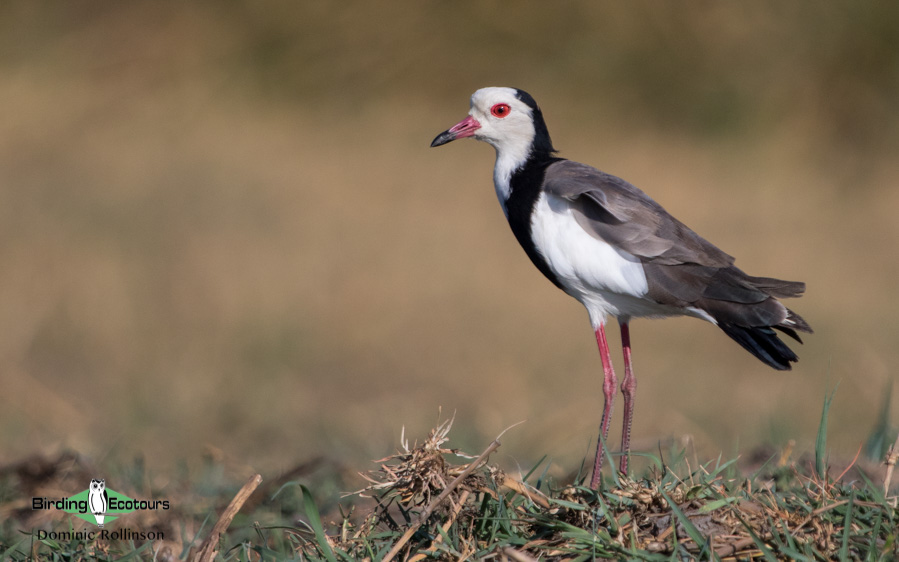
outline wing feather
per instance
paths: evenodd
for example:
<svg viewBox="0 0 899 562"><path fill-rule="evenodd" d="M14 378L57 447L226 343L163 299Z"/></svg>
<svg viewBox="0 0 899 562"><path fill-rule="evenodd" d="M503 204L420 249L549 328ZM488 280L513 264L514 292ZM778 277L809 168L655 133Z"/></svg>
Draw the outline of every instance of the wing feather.
<svg viewBox="0 0 899 562"><path fill-rule="evenodd" d="M585 231L647 262L669 265L691 263L711 267L724 267L732 264L735 259L701 237L671 215L646 194L626 181L586 165L562 159L547 168L544 183L545 191L570 201L574 210L576 219Z"/></svg>

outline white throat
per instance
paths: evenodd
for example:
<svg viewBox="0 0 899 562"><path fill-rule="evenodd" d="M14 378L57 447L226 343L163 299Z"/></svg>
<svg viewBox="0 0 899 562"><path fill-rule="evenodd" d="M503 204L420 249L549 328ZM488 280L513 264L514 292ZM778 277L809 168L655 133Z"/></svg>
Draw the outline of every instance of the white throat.
<svg viewBox="0 0 899 562"><path fill-rule="evenodd" d="M476 140L488 143L496 149L496 161L494 171L494 183L498 199L508 218L507 203L512 191L510 181L512 174L526 163L531 151L536 132L531 107L518 98L519 92L511 88L497 87L481 88L472 95L470 115L479 125L473 136ZM505 112L498 114L493 112L496 107L505 107Z"/></svg>
<svg viewBox="0 0 899 562"><path fill-rule="evenodd" d="M508 218L507 202L511 195L512 189L510 182L512 174L524 165L530 155L530 141L526 144L517 144L501 148L494 146L496 150L496 160L494 170L494 183L496 194L505 215Z"/></svg>

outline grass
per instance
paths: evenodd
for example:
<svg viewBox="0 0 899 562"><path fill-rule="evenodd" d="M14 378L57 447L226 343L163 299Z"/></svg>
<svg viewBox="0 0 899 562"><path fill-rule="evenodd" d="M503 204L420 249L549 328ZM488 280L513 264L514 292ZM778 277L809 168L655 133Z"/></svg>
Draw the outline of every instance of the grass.
<svg viewBox="0 0 899 562"><path fill-rule="evenodd" d="M791 304L817 331L798 351L802 363L789 375L770 372L711 326L689 318L634 324L632 333L641 391L636 432L652 444L672 428L692 435L699 449L730 452L732 442L783 444L763 428L777 426L794 435L813 435L819 405L796 397L821 391L826 372L846 380L831 419L830 446L835 455L854 446L859 424L874 424L869 406L899 364L895 338L899 301L892 298L899 261L888 259L899 236L899 165L891 149L899 135L895 7L830 5L819 10L725 3L710 11L705 5L573 2L556 8L507 11L502 5L421 3L322 5L277 1L269 3L203 3L160 11L153 3L109 4L90 11L50 2L1 7L0 102L11 110L0 126L0 321L0 361L6 366L0 432L1 461L67 446L87 456L124 462L139 452L160 471L209 443L267 473L317 452L361 462L378 457L401 424L423 428L437 406L460 413L453 440L474 451L512 421L529 417L528 439L507 444L528 465L545 453L567 466L577 463L593 426L598 402L600 366L584 309L537 273L510 232L493 192L491 148L471 142L430 150L432 137L462 117L475 87L509 83L528 89L541 102L561 154L621 176L643 189L685 223L735 257L748 273L807 281L809 294ZM103 402L102 416L83 409L81 404ZM727 392L740 400L708 400Z"/></svg>
<svg viewBox="0 0 899 562"><path fill-rule="evenodd" d="M90 468L75 458L60 458L41 467L35 459L2 470L2 511L5 516L0 537L0 556L6 560L126 560L393 560L591 560L597 558L647 560L892 560L899 555L899 514L896 495L888 496L891 473L877 484L862 473L849 481L849 468L836 477L817 461L825 458L826 419L832 395L825 399L813 463L792 460L789 452L778 453L751 474L739 474L736 459L692 465L686 451L645 455L651 460L650 468L642 478L611 474L596 491L583 484L589 475L583 470L568 483L548 479L545 459L517 479L488 461L501 443L499 436L478 457L447 447L452 419L437 425L420 444L403 441L401 450L377 462L377 468L362 475L368 486L335 501L335 487L344 486L339 467L322 467L321 461L300 467L259 487L255 476L235 495L234 477L226 477L222 465L211 459L188 482L145 491L149 497L170 497L174 506L171 514L128 515L128 522L113 526L165 533L165 541L109 540L70 533L97 529L90 525L75 529L72 516L40 521L27 508L29 470L43 469L45 483L68 478ZM147 477L137 464L117 475L121 484L146 485ZM203 548L217 550L203 559ZM899 454L892 452L888 458L894 465ZM57 534L40 536L37 530L51 531Z"/></svg>

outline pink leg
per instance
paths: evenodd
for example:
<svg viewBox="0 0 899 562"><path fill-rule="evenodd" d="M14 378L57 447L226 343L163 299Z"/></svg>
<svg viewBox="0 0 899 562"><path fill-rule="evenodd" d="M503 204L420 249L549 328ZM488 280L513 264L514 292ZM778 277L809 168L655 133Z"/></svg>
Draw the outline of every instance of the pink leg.
<svg viewBox="0 0 899 562"><path fill-rule="evenodd" d="M631 358L631 350L629 333L629 329L627 321L622 321L620 325L623 352L624 356L625 374L621 387L624 399L624 415L622 437L622 449L623 455L620 460L620 472L627 474L630 448L630 438L634 407L634 399L636 388L636 380L633 373Z"/></svg>
<svg viewBox="0 0 899 562"><path fill-rule="evenodd" d="M604 330L604 326L600 325L595 333L603 367L604 375L603 389L604 399L604 405L599 437L590 488L597 489L601 478L601 470L604 458L603 445L607 440L610 424L613 403L618 381L613 369L608 344Z"/></svg>

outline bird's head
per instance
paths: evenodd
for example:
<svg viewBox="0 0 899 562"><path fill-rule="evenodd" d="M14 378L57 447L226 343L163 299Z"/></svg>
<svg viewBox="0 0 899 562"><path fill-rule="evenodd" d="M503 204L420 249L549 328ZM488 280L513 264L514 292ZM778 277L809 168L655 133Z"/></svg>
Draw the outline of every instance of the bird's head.
<svg viewBox="0 0 899 562"><path fill-rule="evenodd" d="M502 87L489 87L477 90L471 97L471 108L467 117L451 128L437 136L431 143L432 147L440 146L460 138L472 137L490 144L501 154L515 155L525 160L532 152L542 152L548 154L555 152L543 119L542 113L534 100L528 93L514 88Z"/></svg>

